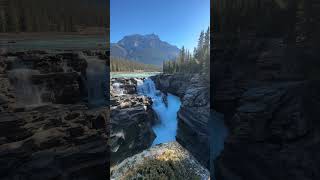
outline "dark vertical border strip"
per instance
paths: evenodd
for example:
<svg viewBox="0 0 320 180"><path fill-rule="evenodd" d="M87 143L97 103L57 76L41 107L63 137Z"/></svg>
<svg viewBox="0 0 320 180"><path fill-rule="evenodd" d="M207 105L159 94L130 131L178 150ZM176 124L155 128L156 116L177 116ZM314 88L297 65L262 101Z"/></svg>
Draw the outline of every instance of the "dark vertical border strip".
<svg viewBox="0 0 320 180"><path fill-rule="evenodd" d="M107 7L106 10L107 11L106 14L107 18L106 19L106 31L107 29L106 36L106 46L107 64L108 69L107 76L108 74L107 83L107 93L108 91L107 98L107 102L109 110L109 113L107 119L107 124L106 128L107 128L106 132L107 138L108 138L106 143L108 143L107 158L106 168L107 178L105 179L110 179L110 164L111 154L109 142L110 134L110 94L110 72L110 10L110 0L106 0Z"/></svg>
<svg viewBox="0 0 320 180"><path fill-rule="evenodd" d="M213 72L213 66L214 62L213 53L214 53L213 48L213 38L216 27L214 23L215 22L215 18L214 14L215 10L215 1L217 0L211 0L210 3L210 107L211 111L213 109L212 105L213 105Z"/></svg>
<svg viewBox="0 0 320 180"><path fill-rule="evenodd" d="M215 6L216 0L210 0L210 70L209 68L210 74L210 115L213 110L213 96L214 92L213 85L213 78L214 80L213 73L214 57L213 42L214 32L216 31L216 27L214 23L215 22L215 18L214 14L215 10ZM214 179L214 173L213 175L214 169L213 160L212 145L210 144L212 141L212 132L211 132L213 128L213 118L212 120L211 114L208 122L208 124L209 130L208 128L209 133L209 137L208 141L209 147L209 165L210 179Z"/></svg>

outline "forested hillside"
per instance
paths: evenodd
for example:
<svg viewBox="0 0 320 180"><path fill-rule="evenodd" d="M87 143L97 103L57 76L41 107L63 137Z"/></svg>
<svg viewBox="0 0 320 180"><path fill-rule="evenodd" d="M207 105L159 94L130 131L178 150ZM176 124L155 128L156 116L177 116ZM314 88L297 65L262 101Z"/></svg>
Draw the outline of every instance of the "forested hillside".
<svg viewBox="0 0 320 180"><path fill-rule="evenodd" d="M130 60L125 59L116 57L111 57L110 62L110 68L111 72L133 72L137 71L152 72L156 72L161 71L161 68L157 66L148 64L145 64L137 62Z"/></svg>
<svg viewBox="0 0 320 180"><path fill-rule="evenodd" d="M164 61L163 66L163 72L168 73L178 73L176 72L185 73L196 73L198 72L209 73L210 59L210 28L208 28L207 31L202 31L200 34L197 47L194 50L192 55L189 50L188 50L183 47L181 48L179 56L176 59Z"/></svg>
<svg viewBox="0 0 320 180"><path fill-rule="evenodd" d="M70 32L79 31L83 27L105 27L109 22L109 18L106 17L109 10L106 0L2 0L0 3L0 32L46 32L50 31L61 32Z"/></svg>

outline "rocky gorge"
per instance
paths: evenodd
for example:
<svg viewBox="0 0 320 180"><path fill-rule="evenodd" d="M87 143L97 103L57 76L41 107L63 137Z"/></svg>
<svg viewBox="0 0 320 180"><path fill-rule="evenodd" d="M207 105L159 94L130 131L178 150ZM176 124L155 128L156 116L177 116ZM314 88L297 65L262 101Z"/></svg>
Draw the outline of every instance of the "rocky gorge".
<svg viewBox="0 0 320 180"><path fill-rule="evenodd" d="M317 53L312 47L301 44L297 45L294 51L284 43L283 38L263 38L251 33L243 33L232 45L227 47L224 41L227 37L222 34L216 34L214 51L215 57L212 71L213 77L213 108L224 115L224 121L229 132L224 144L224 149L218 158L214 160L216 178L220 180L245 180L252 179L271 180L290 179L294 180L311 179L319 179L320 175L317 170L319 166L319 134L318 111L320 107L319 95L320 89L320 83L314 73L311 77L308 64L313 63Z"/></svg>
<svg viewBox="0 0 320 180"><path fill-rule="evenodd" d="M105 167L109 162L110 157L108 155L109 148L107 144L108 139L109 111L105 91L102 86L108 78L99 76L91 73L92 64L98 63L101 68L93 68L98 72L107 76L107 56L104 51L98 50L72 51L64 50L40 51L34 50L32 51L3 51L0 55L0 160L0 179L7 179L102 179L107 178ZM99 92L100 97L106 101L95 103L90 96L93 90ZM92 77L97 77L95 87L87 81ZM100 87L97 91L96 87Z"/></svg>
<svg viewBox="0 0 320 180"><path fill-rule="evenodd" d="M152 77L155 82L157 88L166 93L171 93L176 95L181 98L182 102L181 108L178 112L178 125L176 138L177 142L185 148L204 166L208 168L209 166L210 149L209 148L209 137L208 124L210 116L210 88L209 79L207 75L193 74L188 75L184 74L180 74L166 75L165 74L161 75Z"/></svg>
<svg viewBox="0 0 320 180"><path fill-rule="evenodd" d="M159 74L148 78L115 78L111 80L111 157L113 164L111 167L111 173L112 177L120 179L126 179L126 174L131 172L136 177L138 170L135 172L127 170L132 166L141 167L144 163L144 168L151 168L150 172L154 170L158 165L163 168L174 168L169 171L179 171L177 167L164 164L156 158L162 155L154 152L173 152L177 156L184 157L183 167L187 167L190 171L201 170L202 174L200 179L208 179L210 173L204 167L208 167L209 159L209 150L207 125L209 116L209 84L203 81L203 76L197 74L188 76L176 74L172 75ZM161 118L152 103L159 103L155 98L160 98L166 106L170 106L169 93L177 96L181 98L181 106L177 114L177 130L176 135L172 142L156 145L151 145L156 137L154 130L155 125L161 123ZM154 94L151 93L152 99L140 93L141 89L141 83L147 83L146 89L141 91L149 91L153 88L153 84L159 91ZM196 168L192 169L187 162L195 162ZM140 177L149 177L148 173L144 172ZM183 155L179 149L181 149L188 154ZM153 177L160 176L160 174L154 173ZM148 161L153 161L150 165L145 164ZM168 155L169 161L174 160ZM145 156L150 153L155 155L149 156ZM143 161L140 156L145 157ZM158 164L153 167L153 163ZM155 95L159 93L163 95ZM184 83L189 82L189 84Z"/></svg>

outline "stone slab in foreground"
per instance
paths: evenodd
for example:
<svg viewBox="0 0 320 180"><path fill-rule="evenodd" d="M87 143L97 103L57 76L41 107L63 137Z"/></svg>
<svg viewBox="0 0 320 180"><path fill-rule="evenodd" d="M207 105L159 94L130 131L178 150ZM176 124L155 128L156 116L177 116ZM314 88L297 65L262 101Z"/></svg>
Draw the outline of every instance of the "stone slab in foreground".
<svg viewBox="0 0 320 180"><path fill-rule="evenodd" d="M142 152L131 157L126 159L119 164L115 166L111 167L111 180L147 179L173 179L182 180L187 179L204 180L208 180L210 176L209 171L202 166L192 155L177 142L171 142L157 145L150 148Z"/></svg>

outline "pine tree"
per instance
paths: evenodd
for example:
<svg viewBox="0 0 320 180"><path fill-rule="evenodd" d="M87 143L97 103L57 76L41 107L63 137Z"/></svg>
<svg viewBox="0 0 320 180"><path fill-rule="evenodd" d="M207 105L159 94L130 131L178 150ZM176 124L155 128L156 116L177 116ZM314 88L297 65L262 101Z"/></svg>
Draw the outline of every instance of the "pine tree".
<svg viewBox="0 0 320 180"><path fill-rule="evenodd" d="M209 72L210 60L210 27L208 27L207 31L206 31L204 40L203 55L204 60L203 63L203 68L204 72Z"/></svg>
<svg viewBox="0 0 320 180"><path fill-rule="evenodd" d="M195 57L198 61L202 63L203 56L203 52L204 40L205 36L204 31L201 31L199 38L197 47Z"/></svg>
<svg viewBox="0 0 320 180"><path fill-rule="evenodd" d="M164 62L163 67L163 72L168 73L207 73L207 75L209 71L210 59L210 29L209 26L205 33L203 30L200 34L197 47L193 49L193 54L189 53L191 52L183 46L180 51L179 56L175 59Z"/></svg>

